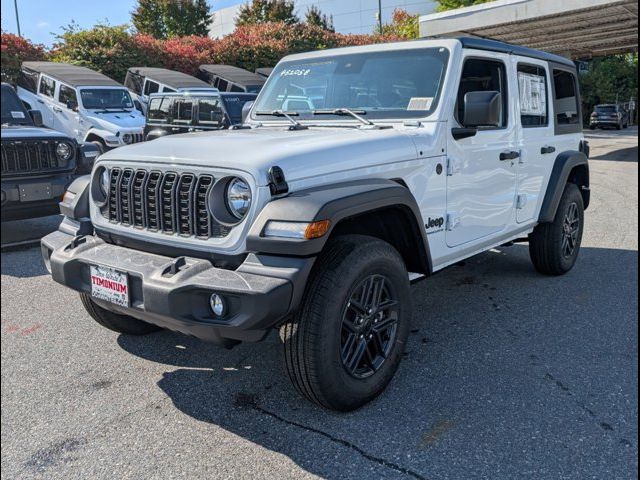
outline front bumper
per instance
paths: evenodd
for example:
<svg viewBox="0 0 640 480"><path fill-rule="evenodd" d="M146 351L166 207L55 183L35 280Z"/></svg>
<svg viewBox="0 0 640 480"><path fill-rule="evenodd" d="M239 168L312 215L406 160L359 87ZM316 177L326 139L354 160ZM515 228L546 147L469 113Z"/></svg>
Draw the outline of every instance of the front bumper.
<svg viewBox="0 0 640 480"><path fill-rule="evenodd" d="M109 244L95 236L74 236L58 230L42 239L42 252L45 263L54 280L77 291L90 293L91 289L89 273L91 265L106 266L128 274L129 284L130 307L123 307L100 300L95 300L100 306L114 312L127 315L159 326L220 344L232 344L236 341L259 341L295 308L300 289L305 283L315 259L248 256L246 261L236 271L217 268L208 260L186 257L172 258ZM216 318L210 310L209 299L212 292L221 295L227 301L228 311L224 318ZM182 263L184 258L184 267L174 268Z"/></svg>
<svg viewBox="0 0 640 480"><path fill-rule="evenodd" d="M55 176L48 176L32 178L10 178L1 182L2 200L2 221L41 217L60 213L59 204L67 188L76 176L70 173L66 173Z"/></svg>

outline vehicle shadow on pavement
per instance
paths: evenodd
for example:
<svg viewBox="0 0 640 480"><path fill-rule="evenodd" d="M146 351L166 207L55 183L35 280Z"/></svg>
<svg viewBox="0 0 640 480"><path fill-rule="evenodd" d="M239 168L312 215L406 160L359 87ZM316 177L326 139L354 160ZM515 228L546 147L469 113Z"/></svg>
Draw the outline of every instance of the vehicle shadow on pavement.
<svg viewBox="0 0 640 480"><path fill-rule="evenodd" d="M199 421L214 424L269 450L284 454L307 472L326 478L402 478L438 478L493 477L498 470L503 478L517 478L525 471L544 471L545 478L558 478L570 467L579 479L587 476L595 461L615 478L625 477L637 451L637 426L621 420L630 411L637 411L637 251L584 248L575 270L563 277L543 277L532 269L526 245L490 251L412 287L415 310L410 338L402 365L386 392L368 406L349 414L338 414L315 407L298 396L285 376L280 340L276 333L260 344L242 345L230 351L170 332L139 338L120 336L117 343L125 350L140 357L169 366L157 385L181 412Z"/></svg>
<svg viewBox="0 0 640 480"><path fill-rule="evenodd" d="M27 278L40 276L48 274L43 261L41 251L39 245L22 248L17 248L8 252L3 251L0 259L1 271L2 276L18 278Z"/></svg>
<svg viewBox="0 0 640 480"><path fill-rule="evenodd" d="M611 151L604 154L590 157L590 160L600 160L620 162L638 162L638 147L636 146Z"/></svg>

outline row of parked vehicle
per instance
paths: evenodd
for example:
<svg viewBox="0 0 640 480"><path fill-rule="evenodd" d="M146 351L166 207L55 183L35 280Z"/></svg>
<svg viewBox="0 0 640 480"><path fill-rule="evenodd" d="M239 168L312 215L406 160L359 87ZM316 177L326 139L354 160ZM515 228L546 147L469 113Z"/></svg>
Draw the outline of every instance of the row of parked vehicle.
<svg viewBox="0 0 640 480"><path fill-rule="evenodd" d="M201 65L197 77L162 68L133 67L128 70L124 85L102 74L81 66L51 62L24 62L15 89L9 84L2 84L2 221L49 215L58 212L58 204L68 185L76 175L88 173L95 158L106 151L121 146L153 139L171 134L229 128L243 121L243 108L254 101L270 73L270 69L260 69L255 73L227 65Z"/></svg>

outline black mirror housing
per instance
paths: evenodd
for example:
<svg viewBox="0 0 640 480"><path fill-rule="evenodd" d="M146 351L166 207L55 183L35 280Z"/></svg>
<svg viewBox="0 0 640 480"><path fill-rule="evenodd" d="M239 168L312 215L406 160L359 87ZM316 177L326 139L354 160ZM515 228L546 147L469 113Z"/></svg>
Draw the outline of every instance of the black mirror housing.
<svg viewBox="0 0 640 480"><path fill-rule="evenodd" d="M31 117L33 122L36 127L44 127L42 113L38 110L29 110L28 112Z"/></svg>
<svg viewBox="0 0 640 480"><path fill-rule="evenodd" d="M499 127L501 124L501 119L503 111L503 104L500 92L494 91L476 91L466 93L464 97L464 106L465 104L463 124L466 128L486 127Z"/></svg>

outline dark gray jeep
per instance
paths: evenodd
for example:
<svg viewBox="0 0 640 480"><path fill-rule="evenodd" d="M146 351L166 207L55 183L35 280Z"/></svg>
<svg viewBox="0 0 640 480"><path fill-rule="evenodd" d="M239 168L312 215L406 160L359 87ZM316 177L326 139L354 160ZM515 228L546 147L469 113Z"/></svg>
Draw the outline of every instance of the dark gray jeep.
<svg viewBox="0 0 640 480"><path fill-rule="evenodd" d="M99 152L94 145L80 145L73 139L62 133L42 127L42 118L40 112L31 110L27 111L14 90L9 84L3 83L1 87L1 191L2 221L40 217L59 213L59 203L66 189L77 175L90 172L94 160Z"/></svg>

